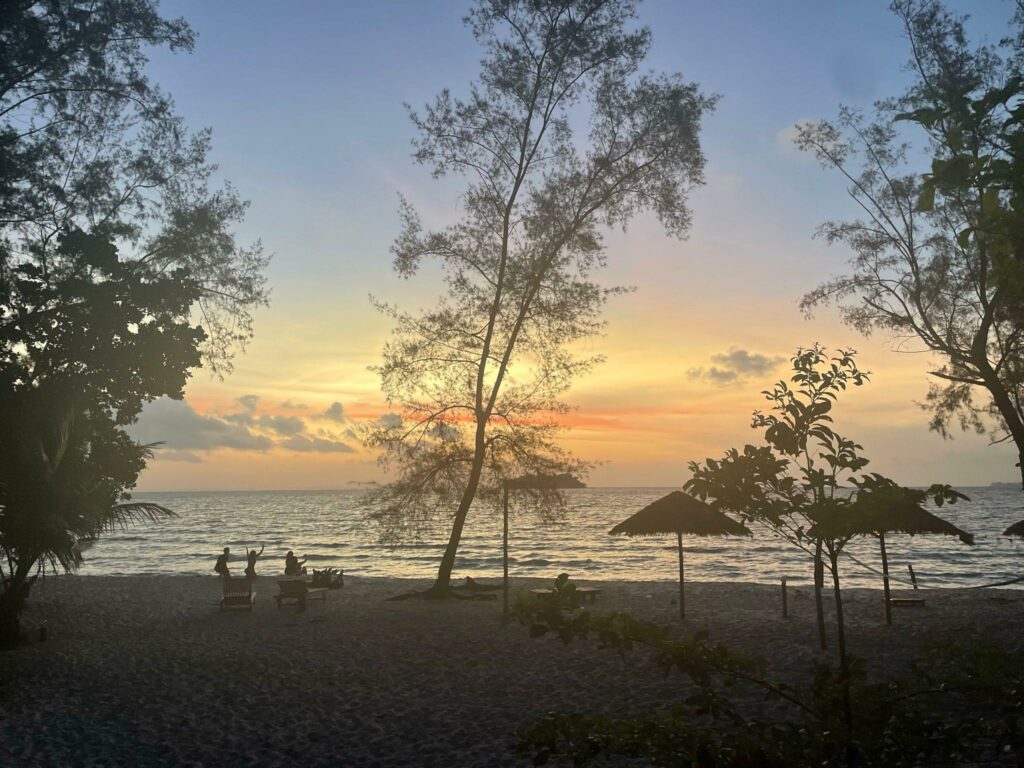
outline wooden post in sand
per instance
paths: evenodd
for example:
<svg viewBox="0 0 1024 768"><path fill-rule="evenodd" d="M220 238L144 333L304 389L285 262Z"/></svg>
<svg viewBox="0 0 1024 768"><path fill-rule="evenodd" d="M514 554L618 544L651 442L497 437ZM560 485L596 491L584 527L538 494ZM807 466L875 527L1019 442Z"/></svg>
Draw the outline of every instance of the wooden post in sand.
<svg viewBox="0 0 1024 768"><path fill-rule="evenodd" d="M508 564L508 541L509 523L508 500L508 481L503 481L503 490L503 621L507 622L509 614L509 587Z"/></svg>
<svg viewBox="0 0 1024 768"><path fill-rule="evenodd" d="M887 554L885 545L884 534L879 534L883 575L883 580L885 607L885 616L887 625L891 625L892 623L889 574L888 569Z"/></svg>
<svg viewBox="0 0 1024 768"><path fill-rule="evenodd" d="M782 610L782 614L783 618L788 618L787 591L787 581L786 577L782 577L781 582Z"/></svg>
<svg viewBox="0 0 1024 768"><path fill-rule="evenodd" d="M685 619L684 577L684 559L682 541L682 533L678 531L677 536L679 560L679 597L680 615L681 619Z"/></svg>
<svg viewBox="0 0 1024 768"><path fill-rule="evenodd" d="M918 589L917 579L911 563L907 563L907 566L914 590Z"/></svg>

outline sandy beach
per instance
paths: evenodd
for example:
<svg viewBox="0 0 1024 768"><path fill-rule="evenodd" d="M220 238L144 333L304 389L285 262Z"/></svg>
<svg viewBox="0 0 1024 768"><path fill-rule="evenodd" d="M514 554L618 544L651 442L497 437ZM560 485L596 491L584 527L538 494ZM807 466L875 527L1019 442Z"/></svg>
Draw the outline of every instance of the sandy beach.
<svg viewBox="0 0 1024 768"><path fill-rule="evenodd" d="M532 639L520 624L502 625L500 601L429 604L418 601L387 602L386 598L427 584L394 579L347 577L345 587L301 610L273 602L276 585L271 577L258 578L255 611L219 611L220 582L207 576L99 577L62 576L36 587L23 621L31 642L0 654L0 765L61 766L121 765L488 766L529 765L528 759L515 753L515 730L550 711L623 712L669 706L680 693L680 678L665 677L642 650L622 658L585 640L566 646L555 638ZM851 588L848 596L851 652L871 659L870 670L877 673L911 658L931 636L978 632L1016 648L1022 640L1024 591L921 591L927 607L898 611L894 627L885 627L880 591ZM789 587L789 619L782 619L778 586L700 582L687 585L688 627L701 628L736 650L765 657L774 675L799 682L816 650L810 589ZM642 618L678 625L674 582L578 582L603 589L593 610L628 610ZM516 580L515 591L547 582ZM45 620L49 639L39 643L37 628Z"/></svg>

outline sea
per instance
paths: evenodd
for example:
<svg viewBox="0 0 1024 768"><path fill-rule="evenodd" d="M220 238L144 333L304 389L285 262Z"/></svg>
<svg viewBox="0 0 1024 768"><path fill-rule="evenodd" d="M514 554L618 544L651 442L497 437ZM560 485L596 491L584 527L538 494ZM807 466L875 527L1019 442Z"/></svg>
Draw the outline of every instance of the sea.
<svg viewBox="0 0 1024 768"><path fill-rule="evenodd" d="M435 572L449 534L443 524L416 540L390 546L381 542L364 490L333 491L217 492L136 493L134 499L154 502L173 510L178 517L105 535L86 549L83 575L211 574L215 560L225 546L231 547L231 568L241 576L247 548L266 546L257 571L268 574L280 573L288 549L308 560L307 568L340 567L347 575L430 578ZM675 580L679 574L675 537L633 539L608 535L609 528L673 489L671 488L589 488L566 490L567 508L563 518L553 523L517 510L513 498L510 515L509 565L511 577L553 578L564 572L577 579L614 580ZM952 537L894 535L885 537L894 585L909 585L909 564L922 588L983 586L1024 577L1024 543L1000 535L1009 525L1024 518L1024 495L1013 485L961 489L971 500L934 511L976 536L972 547ZM792 584L810 583L812 571L809 556L765 529L755 529L752 538L683 537L687 580L777 583L784 577ZM470 512L453 575L481 579L500 577L502 567L501 512L495 506L477 506ZM877 538L862 538L849 543L840 567L845 585L879 587L880 556Z"/></svg>

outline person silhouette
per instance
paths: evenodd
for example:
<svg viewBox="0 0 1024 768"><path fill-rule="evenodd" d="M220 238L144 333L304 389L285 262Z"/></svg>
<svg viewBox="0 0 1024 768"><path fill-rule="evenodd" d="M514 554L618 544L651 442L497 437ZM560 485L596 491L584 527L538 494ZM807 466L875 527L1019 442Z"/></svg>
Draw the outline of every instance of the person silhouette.
<svg viewBox="0 0 1024 768"><path fill-rule="evenodd" d="M246 546L247 560L247 565L245 569L245 577L250 580L255 579L256 575L255 567L257 559L262 555L265 547L265 543L257 553L255 549L250 550Z"/></svg>
<svg viewBox="0 0 1024 768"><path fill-rule="evenodd" d="M297 576L306 572L306 569L302 567L307 561L306 559L300 560L295 556L293 551L289 550L286 555L285 560L285 575L292 576Z"/></svg>
<svg viewBox="0 0 1024 768"><path fill-rule="evenodd" d="M225 547L222 554L217 559L214 568L215 572L223 578L230 579L231 575L228 566L228 562L230 551L230 547Z"/></svg>

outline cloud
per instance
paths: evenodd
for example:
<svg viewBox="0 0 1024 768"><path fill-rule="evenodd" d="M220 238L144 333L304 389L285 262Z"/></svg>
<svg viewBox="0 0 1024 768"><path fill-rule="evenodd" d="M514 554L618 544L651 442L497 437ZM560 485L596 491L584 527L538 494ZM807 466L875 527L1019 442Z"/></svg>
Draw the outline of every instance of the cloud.
<svg viewBox="0 0 1024 768"><path fill-rule="evenodd" d="M260 399L259 396L252 394L248 394L238 397L237 402L247 411L254 411L258 405Z"/></svg>
<svg viewBox="0 0 1024 768"><path fill-rule="evenodd" d="M459 436L458 429L448 423L440 422L436 422L431 429L427 432L445 442L450 442L456 440Z"/></svg>
<svg viewBox="0 0 1024 768"><path fill-rule="evenodd" d="M286 400L280 404L280 408L287 410L305 410L309 407L304 403L297 403L290 400Z"/></svg>
<svg viewBox="0 0 1024 768"><path fill-rule="evenodd" d="M255 424L255 411L258 406L260 399L258 395L248 394L237 398L236 402L242 407L243 411L223 416L224 420L236 424L251 426Z"/></svg>
<svg viewBox="0 0 1024 768"><path fill-rule="evenodd" d="M327 438L303 436L299 435L281 442L277 445L285 449L300 452L320 452L333 453L342 452L346 453L354 452L354 448L343 442Z"/></svg>
<svg viewBox="0 0 1024 768"><path fill-rule="evenodd" d="M299 416L261 414L257 416L255 412L259 398L253 395L247 395L237 399L244 411L227 414L221 417L226 422L251 428L255 428L281 435L296 435L305 431L305 423Z"/></svg>
<svg viewBox="0 0 1024 768"><path fill-rule="evenodd" d="M689 373L692 378L704 378L717 383L726 383L734 381L739 378L738 372L732 370L720 368L716 366L711 366L705 369L701 368L692 369Z"/></svg>
<svg viewBox="0 0 1024 768"><path fill-rule="evenodd" d="M335 401L323 412L322 417L331 421L342 422L346 421L343 405L339 402Z"/></svg>
<svg viewBox="0 0 1024 768"><path fill-rule="evenodd" d="M812 153L802 151L797 147L796 142L799 132L800 126L818 121L811 118L804 118L795 121L779 130L776 134L775 138L776 142L776 149L781 153L790 157L796 157L808 162L814 162L815 159Z"/></svg>
<svg viewBox="0 0 1024 768"><path fill-rule="evenodd" d="M295 435L299 434L305 430L305 425L302 419L296 416L277 415L271 416L265 414L260 416L256 423L261 427L282 435Z"/></svg>
<svg viewBox="0 0 1024 768"><path fill-rule="evenodd" d="M393 413L385 413L378 418L375 422L376 425L382 428L389 429L395 429L401 427L403 423L403 419L399 414Z"/></svg>
<svg viewBox="0 0 1024 768"><path fill-rule="evenodd" d="M273 446L273 441L268 437L254 433L244 424L232 423L219 417L200 414L185 402L164 397L148 404L144 409L137 423L128 428L132 438L144 444L160 442L175 451L200 450L210 450L224 448L247 451L265 451Z"/></svg>
<svg viewBox="0 0 1024 768"><path fill-rule="evenodd" d="M691 378L705 379L719 384L735 382L743 378L766 375L786 359L778 356L769 356L733 347L726 352L712 355L710 359L713 365L705 368L692 368L688 373Z"/></svg>
<svg viewBox="0 0 1024 768"><path fill-rule="evenodd" d="M224 449L263 452L276 448L304 452L341 453L356 450L338 436L326 430L318 430L319 435L312 435L306 422L300 416L277 414L256 414L259 397L248 395L237 400L243 411L219 415L199 413L187 402L162 398L146 405L138 422L129 428L132 438L142 443L160 443L165 447L158 456L167 460L196 463L204 460L198 453Z"/></svg>
<svg viewBox="0 0 1024 768"><path fill-rule="evenodd" d="M205 460L199 454L194 451L186 450L176 450L170 449L168 450L161 450L158 455L160 459L167 461L174 461L186 463L201 463Z"/></svg>

